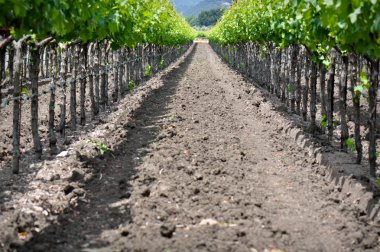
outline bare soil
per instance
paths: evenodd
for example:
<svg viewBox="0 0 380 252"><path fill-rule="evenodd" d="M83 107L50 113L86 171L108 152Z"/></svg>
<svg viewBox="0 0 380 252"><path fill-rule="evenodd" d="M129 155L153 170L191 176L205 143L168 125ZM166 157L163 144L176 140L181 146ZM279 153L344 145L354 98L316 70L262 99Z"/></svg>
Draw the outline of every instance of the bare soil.
<svg viewBox="0 0 380 252"><path fill-rule="evenodd" d="M22 175L24 179L0 186L1 205L0 224L0 250L11 251L241 251L379 251L379 226L370 221L348 197L335 188L323 175L315 173L318 168L314 158L310 158L290 137L282 133L284 125L260 112L260 108L270 103L260 90L223 64L207 43L199 43L188 56L131 94L91 132L80 137L63 157L29 166ZM107 144L110 150L103 156L99 156L95 147L87 139L96 139Z"/></svg>

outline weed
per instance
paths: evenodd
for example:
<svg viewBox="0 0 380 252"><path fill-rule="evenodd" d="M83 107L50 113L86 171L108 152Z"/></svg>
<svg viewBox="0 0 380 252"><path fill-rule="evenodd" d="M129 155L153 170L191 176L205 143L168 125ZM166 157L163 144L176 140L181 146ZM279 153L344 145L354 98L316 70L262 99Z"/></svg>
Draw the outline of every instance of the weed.
<svg viewBox="0 0 380 252"><path fill-rule="evenodd" d="M134 80L130 80L132 81L129 81L128 86L128 88L130 91L135 89L136 85L135 81Z"/></svg>
<svg viewBox="0 0 380 252"><path fill-rule="evenodd" d="M108 149L108 147L102 142L100 142L93 140L90 139L86 141L86 142L96 146L98 150L100 155L104 155Z"/></svg>

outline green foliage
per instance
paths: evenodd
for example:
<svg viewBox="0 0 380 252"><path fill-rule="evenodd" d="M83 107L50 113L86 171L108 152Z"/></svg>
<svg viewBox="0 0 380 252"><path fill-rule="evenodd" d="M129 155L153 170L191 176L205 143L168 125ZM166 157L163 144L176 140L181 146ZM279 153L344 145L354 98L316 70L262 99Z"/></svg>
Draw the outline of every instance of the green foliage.
<svg viewBox="0 0 380 252"><path fill-rule="evenodd" d="M216 8L218 9L206 10L208 11L203 11L196 17L192 16L186 17L186 21L192 26L205 26L207 27L215 25L220 18L222 17L225 10L222 8Z"/></svg>
<svg viewBox="0 0 380 252"><path fill-rule="evenodd" d="M135 89L136 85L135 81L134 80L130 80L132 81L129 81L128 86L128 88L130 91Z"/></svg>
<svg viewBox="0 0 380 252"><path fill-rule="evenodd" d="M368 92L370 88L370 82L367 77L367 75L364 71L360 73L360 82L361 84L354 87L355 97L355 102L358 103L360 102L360 96L366 91Z"/></svg>
<svg viewBox="0 0 380 252"><path fill-rule="evenodd" d="M334 46L347 53L354 52L375 59L380 59L380 2L375 0L348 1L338 0L296 0L292 1L268 0L240 0L235 2L213 29L209 36L211 41L221 44L231 44L250 41L263 42L273 42L280 47L295 44L305 45L314 55L327 55ZM330 65L328 57L317 57L313 59L320 61L327 67Z"/></svg>
<svg viewBox="0 0 380 252"><path fill-rule="evenodd" d="M225 10L221 8L219 9L215 9L201 12L198 17L198 25L201 26L211 26L216 24L217 22L222 16Z"/></svg>
<svg viewBox="0 0 380 252"><path fill-rule="evenodd" d="M351 150L353 152L357 151L356 150L356 144L354 139L353 138L349 138L346 140L346 144L349 150Z"/></svg>
<svg viewBox="0 0 380 252"><path fill-rule="evenodd" d="M96 0L43 0L12 0L8 1L0 0L0 27L9 27L13 35L18 38L26 34L35 34L35 39L39 40L48 36L54 36L57 41L62 42L80 39L85 42L109 39L112 43L113 49L122 46L134 47L139 43L146 43L169 46L183 44L193 40L196 33L184 19L177 13L169 0L104 0L100 1Z"/></svg>
<svg viewBox="0 0 380 252"><path fill-rule="evenodd" d="M191 26L196 27L194 26L199 26L199 24L198 17L194 16L188 16L190 17L186 17L186 20Z"/></svg>
<svg viewBox="0 0 380 252"><path fill-rule="evenodd" d="M151 66L148 64L145 69L144 74L145 77L149 77L151 74Z"/></svg>

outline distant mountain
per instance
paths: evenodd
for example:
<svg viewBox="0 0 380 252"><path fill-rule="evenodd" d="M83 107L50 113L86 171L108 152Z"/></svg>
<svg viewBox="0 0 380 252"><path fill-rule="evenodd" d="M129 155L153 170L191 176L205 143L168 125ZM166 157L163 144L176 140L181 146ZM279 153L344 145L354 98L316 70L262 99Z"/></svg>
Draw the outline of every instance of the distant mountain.
<svg viewBox="0 0 380 252"><path fill-rule="evenodd" d="M185 14L194 6L200 3L203 0L174 0L174 4L176 7L177 11L181 13L182 15L186 16Z"/></svg>
<svg viewBox="0 0 380 252"><path fill-rule="evenodd" d="M231 5L232 1L233 0L174 0L174 3L177 9L182 15L186 17L191 16L197 16L203 11L220 8L227 8Z"/></svg>

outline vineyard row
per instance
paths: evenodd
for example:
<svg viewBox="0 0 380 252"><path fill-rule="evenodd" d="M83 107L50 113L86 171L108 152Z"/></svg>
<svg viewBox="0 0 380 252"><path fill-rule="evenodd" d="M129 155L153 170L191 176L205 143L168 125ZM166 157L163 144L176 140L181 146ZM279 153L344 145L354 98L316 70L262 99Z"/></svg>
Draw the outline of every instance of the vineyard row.
<svg viewBox="0 0 380 252"><path fill-rule="evenodd" d="M66 136L66 125L73 131L76 131L78 123L83 126L89 121L87 117L93 119L108 106L121 100L127 92L134 89L136 85L148 79L155 73L163 69L178 58L190 47L191 43L172 46L160 46L149 44L140 44L134 48L122 48L112 51L110 41L106 40L94 43L73 42L64 44L59 43L52 38L48 38L36 43L29 43L32 36L25 36L17 42L10 37L0 43L0 105L0 112L3 110L12 109L13 120L12 149L12 173L19 173L21 156L20 147L21 115L25 104L30 102L30 119L31 135L36 156L41 157L43 150L39 129L40 120L39 99L48 95L48 144L53 154L57 148L57 131L65 142ZM86 101L90 101L89 108L86 109ZM55 108L60 107L58 116ZM6 116L3 120L10 120ZM57 95L60 99L57 104ZM66 120L69 114L70 120Z"/></svg>
<svg viewBox="0 0 380 252"><path fill-rule="evenodd" d="M275 47L274 44L267 46L257 43L249 42L232 45L222 45L215 43L211 43L213 48L225 62L242 73L250 77L286 103L290 110L302 117L304 121L308 121L310 133L314 134L318 131L327 132L329 142L334 141L334 130L339 126L340 147L342 151L352 150L357 154L356 162L361 164L363 156L363 150L361 126L365 125L364 119L368 120L369 124L366 138L369 142L369 162L376 162L376 156L372 156L371 152L376 152L376 113L376 99L368 104L369 96L377 93L377 89L370 92L373 86L368 83L376 83L379 77L379 66L355 54L342 55L336 50L332 50L330 54L330 65L328 69L322 62L313 61L311 55L305 46L293 45L282 48ZM371 176L376 176L376 170L371 166L370 172ZM350 130L347 123L353 119L354 127ZM365 90L364 86L368 86L370 90ZM369 73L371 79L366 79ZM367 112L363 108L369 109Z"/></svg>

